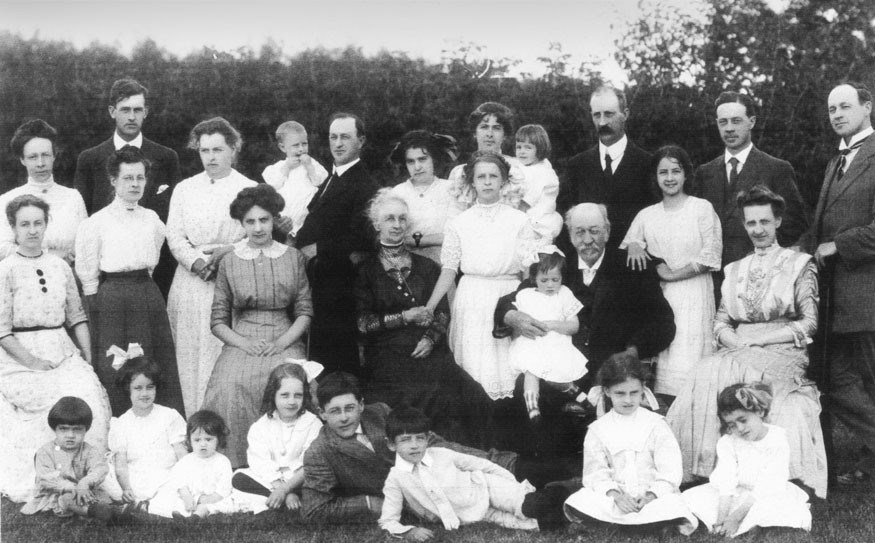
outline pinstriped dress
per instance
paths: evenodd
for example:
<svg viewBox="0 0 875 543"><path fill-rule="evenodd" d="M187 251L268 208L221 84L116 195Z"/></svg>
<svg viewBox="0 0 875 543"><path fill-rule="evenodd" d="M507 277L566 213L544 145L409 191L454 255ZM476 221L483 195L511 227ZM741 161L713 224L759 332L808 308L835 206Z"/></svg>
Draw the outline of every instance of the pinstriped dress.
<svg viewBox="0 0 875 543"><path fill-rule="evenodd" d="M309 283L306 278L303 255L297 250L276 242L265 250L249 248L243 240L235 245L235 250L221 261L217 278L212 310L211 325L225 324L243 336L273 341L287 331L296 317L313 315ZM270 357L252 356L234 346L224 345L208 382L203 408L215 411L224 418L230 429L227 448L224 452L235 468L246 465L247 435L250 426L258 419L263 392L270 371L288 358L303 359L306 354L303 342L299 340L280 354Z"/></svg>

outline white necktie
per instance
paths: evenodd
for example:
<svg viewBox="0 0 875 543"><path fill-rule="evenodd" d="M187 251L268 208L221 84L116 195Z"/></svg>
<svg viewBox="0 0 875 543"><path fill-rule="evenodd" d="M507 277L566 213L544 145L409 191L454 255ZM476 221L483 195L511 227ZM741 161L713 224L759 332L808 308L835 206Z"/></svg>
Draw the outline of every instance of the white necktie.
<svg viewBox="0 0 875 543"><path fill-rule="evenodd" d="M594 279L596 274L597 270L590 268L585 268L582 270L583 276L583 281L586 286L590 286Z"/></svg>

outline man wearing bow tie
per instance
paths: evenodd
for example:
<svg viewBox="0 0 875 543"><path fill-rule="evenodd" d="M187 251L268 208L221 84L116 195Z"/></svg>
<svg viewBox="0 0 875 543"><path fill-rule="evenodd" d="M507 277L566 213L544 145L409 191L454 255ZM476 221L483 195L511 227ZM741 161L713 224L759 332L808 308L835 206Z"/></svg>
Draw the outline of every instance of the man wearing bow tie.
<svg viewBox="0 0 875 543"><path fill-rule="evenodd" d="M781 227L778 231L778 242L785 247L793 246L808 227L793 168L789 163L767 154L752 144L751 135L757 119L754 102L749 96L735 92L722 92L715 102L717 128L725 146L724 153L697 169L691 187L690 193L707 200L712 204L721 221L723 236L723 250L722 261L724 266L744 257L754 249L743 226L742 213L736 203L736 196L741 191L747 191L755 185L764 185L785 199L786 207ZM720 280L715 282L715 289L719 294Z"/></svg>
<svg viewBox="0 0 875 543"><path fill-rule="evenodd" d="M839 153L828 163L812 227L805 239L804 247L813 254L820 270L821 302L821 327L826 348L824 358L827 365L829 411L856 435L863 447L860 460L850 469L838 476L838 482L849 484L864 480L875 473L875 206L875 139L871 122L872 95L865 86L854 83L843 83L833 88L828 97L828 112L833 131L842 138L838 147Z"/></svg>
<svg viewBox="0 0 875 543"><path fill-rule="evenodd" d="M580 325L577 333L572 336L572 342L587 358L588 373L578 384L582 392L589 389L601 364L612 355L621 354L644 358L653 357L669 346L675 335L674 313L662 293L655 264L643 270L632 270L626 266L626 252L608 244L611 228L606 207L602 204L584 203L573 207L566 215L566 225L575 252L568 255L562 281L583 305L578 317ZM533 338L545 335L548 330L545 324L514 308L515 292L500 299L496 307L494 336L505 337L513 333ZM548 386L541 386L541 412L545 420L551 420L568 399ZM573 441L559 441L552 447L562 453L572 446L579 448L580 442L578 433ZM531 277L520 285L519 289L535 286ZM566 439L555 434L542 439Z"/></svg>
<svg viewBox="0 0 875 543"><path fill-rule="evenodd" d="M602 86L595 90L590 99L591 116L599 139L598 145L571 158L560 183L560 192L557 199L557 210L562 214L578 203L591 202L606 205L611 218L612 226L609 244L613 248L619 245L637 213L646 206L657 202L656 193L652 191L650 183L651 172L650 165L651 155L630 141L626 134L626 121L630 115L624 91L610 86ZM559 242L564 250L568 239L564 232Z"/></svg>
<svg viewBox="0 0 875 543"><path fill-rule="evenodd" d="M137 147L150 162L149 175L139 205L156 212L162 222L166 223L172 189L180 179L180 167L177 152L144 137L141 131L143 123L148 114L147 100L148 90L134 79L124 78L114 82L110 90L109 115L115 122L115 130L112 136L100 144L81 152L78 157L73 186L81 193L89 215L99 211L113 201L115 194L106 170L107 161L116 151L126 146ZM152 275L166 300L176 264L165 243L158 264Z"/></svg>

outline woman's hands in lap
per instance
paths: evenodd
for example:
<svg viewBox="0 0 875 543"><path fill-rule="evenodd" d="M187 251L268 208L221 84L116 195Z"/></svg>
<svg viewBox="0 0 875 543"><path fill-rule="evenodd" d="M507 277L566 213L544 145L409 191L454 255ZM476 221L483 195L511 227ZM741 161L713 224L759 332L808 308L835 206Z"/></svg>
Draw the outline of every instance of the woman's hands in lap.
<svg viewBox="0 0 875 543"><path fill-rule="evenodd" d="M427 338L421 338L414 350L411 354L411 357L419 359L424 358L430 355L433 349L433 344L431 340Z"/></svg>

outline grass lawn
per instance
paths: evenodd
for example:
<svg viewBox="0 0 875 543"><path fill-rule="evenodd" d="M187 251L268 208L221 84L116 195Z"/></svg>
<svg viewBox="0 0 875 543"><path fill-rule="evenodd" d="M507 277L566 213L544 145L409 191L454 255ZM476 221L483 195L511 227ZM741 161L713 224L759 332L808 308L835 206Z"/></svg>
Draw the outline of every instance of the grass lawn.
<svg viewBox="0 0 875 543"><path fill-rule="evenodd" d="M298 542L364 543L391 540L388 536L374 525L314 527L302 524L286 515L267 513L256 518L250 515L217 516L193 523L158 522L154 524L119 527L107 527L76 518L57 518L50 514L27 516L19 514L20 505L3 499L0 515L3 543L68 543L72 542L119 543L160 542L209 543L230 542L277 543ZM765 530L755 537L741 537L743 541L755 540L759 543L793 543L800 542L875 543L875 484L870 482L849 488L841 488L831 492L829 501L815 500L812 506L813 526L811 533L786 529ZM632 543L658 541L657 534L638 533L602 526L572 525L558 532L544 534L514 531L483 524L464 527L454 532L437 531L436 542L506 543L586 543L591 542ZM676 533L661 541L669 542L717 542L724 538L710 535L700 529L688 539ZM841 428L836 443L837 455L841 461L856 447L853 438Z"/></svg>

